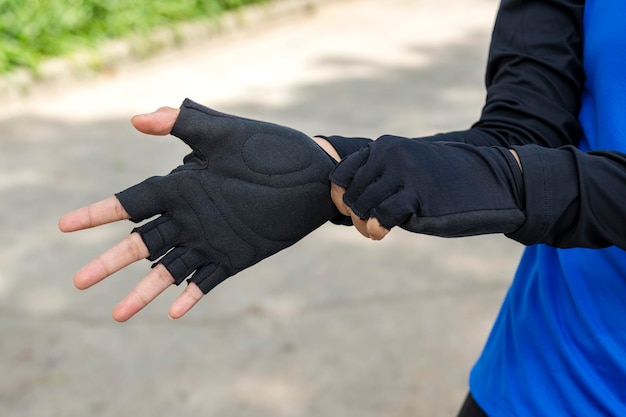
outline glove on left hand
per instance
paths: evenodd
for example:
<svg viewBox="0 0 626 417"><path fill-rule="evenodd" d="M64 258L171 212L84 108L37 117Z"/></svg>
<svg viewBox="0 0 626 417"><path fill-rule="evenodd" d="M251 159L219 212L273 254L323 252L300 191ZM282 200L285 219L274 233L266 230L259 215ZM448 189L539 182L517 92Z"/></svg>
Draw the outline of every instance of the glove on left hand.
<svg viewBox="0 0 626 417"><path fill-rule="evenodd" d="M448 237L456 237L490 233L512 233L525 222L524 205L523 176L512 154L506 148L473 146L461 143L428 141L424 139L410 139L391 136L383 136L345 159L335 168L330 177L331 181L346 189L343 199L346 205L362 220L376 218L383 227L389 230L396 225L413 232Z"/></svg>
<svg viewBox="0 0 626 417"><path fill-rule="evenodd" d="M115 195L135 223L159 214L156 219L134 230L140 234L150 253L149 260L159 260L170 272L177 285L193 273L189 281L197 284L205 294L225 279L295 243L338 213L331 200L328 176L336 164L311 138L300 132L280 126L219 113L186 99L171 132L193 148L193 152L184 158L184 163L166 176L152 177Z"/></svg>

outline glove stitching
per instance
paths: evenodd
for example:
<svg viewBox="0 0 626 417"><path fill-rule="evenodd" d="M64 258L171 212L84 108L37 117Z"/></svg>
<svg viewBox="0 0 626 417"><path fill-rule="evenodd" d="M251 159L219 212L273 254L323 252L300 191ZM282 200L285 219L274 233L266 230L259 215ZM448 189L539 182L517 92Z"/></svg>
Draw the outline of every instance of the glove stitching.
<svg viewBox="0 0 626 417"><path fill-rule="evenodd" d="M183 267L178 267L183 271L179 277L175 277L177 282L182 282L193 270L188 265L185 261L183 257L184 256L189 253L189 248L186 248L185 252L184 252L174 260L173 259L172 264L177 263Z"/></svg>
<svg viewBox="0 0 626 417"><path fill-rule="evenodd" d="M244 121L256 123L260 123L256 120L252 119L220 112L206 107L198 104L188 99L187 98L183 104L184 108L202 113L211 117L229 119L240 121ZM277 126L277 125L271 123L267 123L268 125Z"/></svg>
<svg viewBox="0 0 626 417"><path fill-rule="evenodd" d="M276 189L280 190L289 189L297 189L305 186L317 184L319 182L308 182L295 185L286 185L282 187L279 187L267 185L263 185L256 183L235 178L228 178L223 181L221 186L222 194L227 206L231 206L229 194L222 190L231 189L244 188L240 184L252 185L256 187L264 187L270 189ZM247 224L246 222L242 222L240 227L244 228L251 233L264 239L270 242L281 244L292 242L294 242L294 238L279 238L271 237L264 233L256 229L251 225ZM238 214L237 210L233 209L232 210L237 216ZM244 238L240 236L244 241Z"/></svg>
<svg viewBox="0 0 626 417"><path fill-rule="evenodd" d="M183 252L170 262L167 264L163 264L164 266L170 273L174 279L176 285L180 285L184 281L186 277L190 276L195 271L204 266L202 261L200 260L191 264L192 266L185 261L185 255L189 254L193 255L192 251L196 252L192 248L184 247ZM176 263L182 265L182 270L183 272L179 275L177 277L169 267L171 265L173 270Z"/></svg>
<svg viewBox="0 0 626 417"><path fill-rule="evenodd" d="M513 215L517 219L522 219L523 213L517 208L509 209L484 209L461 212L451 213L439 216L425 216L421 217L413 214L416 218L414 222L412 219L411 231L443 237L455 237L489 233L510 233L519 227L519 221L512 220ZM460 218L465 215L472 215L476 216L475 220L480 220L478 225L464 219L463 222L468 226L463 229L456 227L448 232L442 229L442 225ZM503 219L499 222L494 222L493 217L499 214L501 214ZM423 227L431 227L435 226L435 230L427 229ZM484 223L489 223L490 227L486 228Z"/></svg>
<svg viewBox="0 0 626 417"><path fill-rule="evenodd" d="M311 167L315 159L310 155L310 151L303 146L296 142L291 141L289 138L279 134L262 132L263 133L252 134L243 144L240 149L240 157L241 159L249 170L254 173L269 177L276 175L284 175L301 172ZM247 156L249 154L245 150L249 143L250 143L257 138L262 136L273 137L290 142L292 146L296 146L304 150L307 154L308 160L306 164L300 168L295 170L286 168L284 170L270 173L258 171L251 165L253 165Z"/></svg>
<svg viewBox="0 0 626 417"><path fill-rule="evenodd" d="M147 241L151 241L148 236L152 236L156 235L159 239L160 243L155 246L162 249L153 252L153 248L148 247L149 255L148 260L153 261L159 257L165 254L170 248L166 248L166 240L160 231L158 226L153 229L145 232L145 239L142 234L142 239L147 247L148 245Z"/></svg>
<svg viewBox="0 0 626 417"><path fill-rule="evenodd" d="M223 269L222 269L216 264L209 264L198 267L196 270L187 280L188 284L192 282L196 284L205 294L208 292L203 289L202 283L213 277L220 272L224 273ZM221 282L220 280L219 282L209 288L209 290L213 288ZM209 270L212 266L213 270ZM207 269L209 271L207 274Z"/></svg>
<svg viewBox="0 0 626 417"><path fill-rule="evenodd" d="M179 193L194 215L196 219L197 223L201 225L202 230L202 234L200 240L209 247L215 252L221 255L227 259L229 264L232 265L232 261L228 255L222 252L212 245L210 240L207 237L208 234L202 221L200 221L200 217L199 213L195 210L193 206L183 195ZM216 210L221 217L225 219L223 215L211 197L207 197L210 203ZM193 246L193 242L188 242L187 248Z"/></svg>
<svg viewBox="0 0 626 417"><path fill-rule="evenodd" d="M202 218L199 212L197 212L193 204L187 200L185 196L177 186L177 188L179 195L187 204L193 213L198 223L202 225L202 240L217 253L228 259L229 265L235 269L241 270L250 261L246 260L240 260L244 266L240 266L235 264L228 254L224 253L211 244L211 241L208 236L210 234L206 229L204 224L201 220ZM249 248L250 248L253 255L251 259L255 259L257 255L256 249L248 243L249 242L239 234L236 227L230 222L217 202L211 197L211 193L205 188L204 184L194 179L188 179L197 183L205 194L212 205L223 221L229 225L233 234Z"/></svg>

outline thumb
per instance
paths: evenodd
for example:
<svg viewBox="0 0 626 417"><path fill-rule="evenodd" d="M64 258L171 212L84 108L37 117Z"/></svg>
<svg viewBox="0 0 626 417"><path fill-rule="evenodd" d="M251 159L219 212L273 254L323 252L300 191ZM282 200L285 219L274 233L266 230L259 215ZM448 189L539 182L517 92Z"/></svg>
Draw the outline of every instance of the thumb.
<svg viewBox="0 0 626 417"><path fill-rule="evenodd" d="M132 118L131 122L136 129L141 132L146 134L163 136L170 133L179 113L179 109L168 107L162 107L152 113L137 115Z"/></svg>

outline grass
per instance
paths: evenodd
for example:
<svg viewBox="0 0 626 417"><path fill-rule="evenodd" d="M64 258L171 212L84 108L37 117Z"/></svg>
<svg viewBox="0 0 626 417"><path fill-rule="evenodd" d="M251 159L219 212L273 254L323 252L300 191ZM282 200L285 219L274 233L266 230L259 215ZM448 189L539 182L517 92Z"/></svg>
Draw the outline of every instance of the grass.
<svg viewBox="0 0 626 417"><path fill-rule="evenodd" d="M185 21L218 16L221 12L234 9L247 4L264 2L266 0L21 0L0 0L0 74L9 72L17 68L26 68L34 70L43 59L66 54L82 49L93 48L107 39L120 38L133 34L147 33L152 29Z"/></svg>

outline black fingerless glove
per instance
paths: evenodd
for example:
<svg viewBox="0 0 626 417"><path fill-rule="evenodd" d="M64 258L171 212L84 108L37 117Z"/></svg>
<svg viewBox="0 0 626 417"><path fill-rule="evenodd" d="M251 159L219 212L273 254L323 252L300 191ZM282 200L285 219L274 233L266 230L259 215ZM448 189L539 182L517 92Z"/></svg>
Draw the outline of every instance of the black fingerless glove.
<svg viewBox="0 0 626 417"><path fill-rule="evenodd" d="M227 278L248 267L295 243L338 213L331 200L328 177L335 163L310 137L293 129L216 112L186 99L171 133L192 147L193 152L184 158L184 163L166 176L152 177L116 195L135 223L159 214L156 219L135 229L140 234L150 253L149 259L164 264L178 285L187 277L206 293Z"/></svg>
<svg viewBox="0 0 626 417"><path fill-rule="evenodd" d="M523 177L515 159L508 149L497 147L478 147L461 143L435 142L424 139L410 139L391 136L383 136L341 162L330 175L331 181L346 189L343 201L362 219L376 218L387 229L398 226L413 232L446 237L453 237L492 233L512 233L525 222L524 205Z"/></svg>

